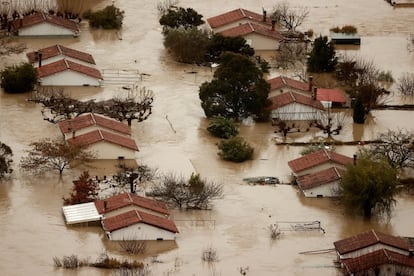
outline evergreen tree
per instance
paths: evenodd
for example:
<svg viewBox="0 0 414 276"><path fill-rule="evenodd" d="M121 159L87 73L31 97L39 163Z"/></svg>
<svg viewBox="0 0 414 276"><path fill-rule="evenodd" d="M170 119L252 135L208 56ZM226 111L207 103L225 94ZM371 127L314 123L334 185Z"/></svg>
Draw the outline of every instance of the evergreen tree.
<svg viewBox="0 0 414 276"><path fill-rule="evenodd" d="M332 41L328 41L328 36L320 36L315 39L314 43L313 48L308 58L308 72L330 72L334 71L337 64L337 59L335 50L334 45Z"/></svg>
<svg viewBox="0 0 414 276"><path fill-rule="evenodd" d="M356 100L353 112L353 119L354 123L361 124L363 124L365 121L365 107L364 107L360 98L359 96Z"/></svg>

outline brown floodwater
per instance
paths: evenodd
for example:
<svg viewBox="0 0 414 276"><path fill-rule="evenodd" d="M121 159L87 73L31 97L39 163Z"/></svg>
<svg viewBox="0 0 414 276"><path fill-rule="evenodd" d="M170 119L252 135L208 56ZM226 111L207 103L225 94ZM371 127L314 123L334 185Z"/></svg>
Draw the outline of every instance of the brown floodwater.
<svg viewBox="0 0 414 276"><path fill-rule="evenodd" d="M91 53L101 69L121 69L138 70L142 77L136 83L154 91L155 97L153 113L147 121L133 124L132 131L140 150L138 161L157 168L160 172L189 176L194 170L206 179L224 184L224 198L215 201L212 211L171 211L180 231L175 242L151 242L147 244L148 252L142 256L128 256L115 244L108 241L100 227L67 227L61 215L62 197L67 196L73 179L79 176L81 168L65 172L61 180L54 172L38 178L20 173L17 166L31 141L46 137L60 137L58 128L42 119L39 106L26 101L28 95L9 95L0 91L0 140L10 146L14 152L15 172L11 179L0 183L0 267L2 275L112 275L92 268L83 268L73 271L53 268L53 257L75 254L81 257L95 259L103 252L123 258L141 260L150 266L153 275L240 275L240 268L248 268L247 275L339 275L333 265L334 253L310 255L301 252L332 248L334 241L372 228L395 235L414 236L414 197L407 195L399 195L391 220L365 221L358 217L348 217L337 202L327 199L305 199L296 188L288 185L268 186L250 186L241 181L245 176L274 175L287 182L290 174L287 161L298 157L301 148L292 146L276 146L274 141L280 139L270 124L257 124L247 123L241 126L241 135L256 148L254 160L238 164L221 161L217 155L217 140L208 135L206 128L208 123L199 104L198 87L205 81L211 80L213 74L209 68L178 64L170 59L163 47L155 1L116 0L115 4L126 12L122 31L89 30L87 23L82 21L82 32L79 38L18 39L31 51L58 43ZM380 70L391 71L395 79L414 70L414 52L407 51L407 38L414 25L414 8L394 8L382 0L335 0L331 1L315 0L302 1L292 0L292 6L308 6L310 10L309 18L304 22L303 30L312 29L318 34L328 34L329 28L339 25L352 24L357 26L362 38L361 46L337 49L341 52L370 59ZM410 111L386 111L372 111L366 125L353 125L350 111L345 111L345 127L335 140L371 140L380 131L403 128L414 130ZM271 11L274 1L267 0L212 1L180 0L179 6L192 7L207 18L228 10L241 7L259 12L264 8ZM267 229L270 224L282 221L310 221L319 220L326 232L283 232L279 239L272 241ZM121 86L109 84L99 88L65 88L66 93L81 100L101 100L125 93ZM89 169L91 174L108 175L114 172L113 164L106 162L98 162ZM296 141L317 140L326 137L320 132L290 134L287 140ZM219 260L212 264L202 263L201 253L210 247L216 250ZM25 53L1 57L0 68L25 60ZM112 1L79 1L78 9L103 7ZM393 92L387 101L393 103L414 103L413 99L404 99ZM352 155L356 150L356 146L336 147L337 152ZM288 75L293 72L272 70L271 77L282 73ZM393 84L390 88L395 93L396 88Z"/></svg>

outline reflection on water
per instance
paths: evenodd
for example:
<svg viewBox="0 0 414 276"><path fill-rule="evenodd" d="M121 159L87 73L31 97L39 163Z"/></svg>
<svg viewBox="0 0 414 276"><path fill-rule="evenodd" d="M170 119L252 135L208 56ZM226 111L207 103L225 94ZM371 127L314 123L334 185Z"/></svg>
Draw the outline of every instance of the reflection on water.
<svg viewBox="0 0 414 276"><path fill-rule="evenodd" d="M110 175L116 172L116 164L100 161L87 167L66 171L60 181L54 172L43 176L28 176L19 172L17 165L31 141L46 137L61 137L57 126L43 120L40 106L25 101L29 95L7 95L0 91L0 140L11 146L14 153L16 172L11 180L0 182L0 248L0 266L4 275L48 275L53 274L76 275L112 275L92 268L83 268L74 272L53 269L52 258L73 254L94 258L106 250L110 255L146 261L151 267L154 275L214 275L238 275L240 268L249 266L248 275L336 275L332 264L335 254L309 255L297 254L304 251L332 248L332 241L364 231L373 227L384 232L408 236L413 235L412 216L414 201L411 196L399 196L391 221L365 221L361 218L346 215L337 202L326 199L305 199L295 187L286 185L272 186L249 186L241 180L245 177L267 175L276 176L286 183L290 178L290 171L286 161L300 156L301 147L274 145L275 138L279 138L270 124L241 125L240 134L255 147L255 159L241 164L221 161L217 154L218 139L211 137L206 130L207 121L199 104L198 87L212 77L211 69L179 64L171 60L163 47L155 1L119 0L115 4L126 11L123 32L96 30L90 31L86 22L82 22L82 35L78 38L19 39L31 51L58 43L92 53L99 68L138 70L146 75L140 83L155 92L154 112L148 120L132 126L132 133L139 147L138 162L186 175L195 170L207 179L224 184L224 198L215 201L212 211L171 210L180 232L175 242L147 242L148 252L142 256L131 256L120 250L118 244L108 241L100 227L66 227L61 212L62 198L70 192L72 182L85 168L93 175ZM316 34L327 34L330 27L352 23L356 25L363 39L359 49L341 48L340 52L350 52L372 59L381 70L392 70L395 79L414 68L414 55L406 50L406 36L414 22L413 9L393 9L384 1L371 0L363 1L330 1L314 0L306 2L295 0L290 2L293 6L309 5L310 17L304 22L304 29L312 28ZM410 119L412 111L372 111L365 125L352 124L352 111L347 112L343 130L335 139L344 141L373 139L381 130L401 128L414 129ZM179 3L184 7L191 7L208 17L239 6L260 12L262 6L269 10L274 3L266 1L243 0L236 2L183 0ZM267 227L277 221L298 221L319 220L327 233L286 232L276 241L271 241ZM101 88L85 87L65 87L65 93L82 100L103 100L126 92L119 87L107 85ZM205 265L201 259L202 250L209 247L216 249L220 260L213 266ZM327 137L320 131L299 133L287 138L298 142ZM82 11L97 4L100 9L112 1L76 1ZM25 61L25 53L2 58L0 68L11 63ZM413 99L392 94L391 103L413 103ZM337 146L336 151L351 156L357 148ZM151 257L156 255L159 262L151 263ZM279 71L271 71L272 76L278 75ZM389 89L395 91L395 83Z"/></svg>

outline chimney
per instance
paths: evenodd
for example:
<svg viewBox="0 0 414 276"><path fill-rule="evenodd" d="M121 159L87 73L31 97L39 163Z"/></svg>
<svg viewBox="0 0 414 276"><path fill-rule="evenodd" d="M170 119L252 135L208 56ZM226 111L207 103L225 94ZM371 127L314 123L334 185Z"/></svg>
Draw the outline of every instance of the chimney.
<svg viewBox="0 0 414 276"><path fill-rule="evenodd" d="M103 208L104 212L107 208L107 202L105 199L103 203L104 204Z"/></svg>
<svg viewBox="0 0 414 276"><path fill-rule="evenodd" d="M315 100L317 99L317 87L314 87L313 90L312 95L312 99Z"/></svg>
<svg viewBox="0 0 414 276"><path fill-rule="evenodd" d="M271 30L274 31L275 29L276 20L272 19L271 24L272 25Z"/></svg>
<svg viewBox="0 0 414 276"><path fill-rule="evenodd" d="M409 255L407 255L411 258L413 258L414 256L414 249L412 248L410 248L409 251Z"/></svg>
<svg viewBox="0 0 414 276"><path fill-rule="evenodd" d="M353 165L355 166L357 162L357 156L355 153L353 156Z"/></svg>
<svg viewBox="0 0 414 276"><path fill-rule="evenodd" d="M42 65L42 53L40 52L38 52L38 67L41 67Z"/></svg>
<svg viewBox="0 0 414 276"><path fill-rule="evenodd" d="M313 81L313 77L311 76L308 77L309 88L309 92L312 92Z"/></svg>
<svg viewBox="0 0 414 276"><path fill-rule="evenodd" d="M263 9L263 22L266 22L267 20L267 11Z"/></svg>

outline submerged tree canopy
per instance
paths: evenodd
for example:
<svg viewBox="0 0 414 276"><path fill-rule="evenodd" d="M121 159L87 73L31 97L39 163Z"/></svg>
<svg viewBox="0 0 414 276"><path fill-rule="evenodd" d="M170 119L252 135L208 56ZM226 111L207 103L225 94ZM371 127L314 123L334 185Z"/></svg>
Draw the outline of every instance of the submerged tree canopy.
<svg viewBox="0 0 414 276"><path fill-rule="evenodd" d="M10 66L1 71L0 76L1 74L1 81L0 85L3 87L5 92L12 93L20 93L29 92L33 90L37 82L37 69L33 67L30 63L23 63L19 65Z"/></svg>
<svg viewBox="0 0 414 276"><path fill-rule="evenodd" d="M199 92L199 96L201 100L201 105L207 117L221 116L238 120L252 116L256 119L261 120L268 120L269 113L266 108L270 105L270 101L267 99L270 88L270 86L263 77L263 72L248 58L242 55L228 52L222 55L220 65L216 70L214 74L214 79L210 82L204 82L201 86Z"/></svg>
<svg viewBox="0 0 414 276"><path fill-rule="evenodd" d="M13 154L11 148L7 145L1 142L0 143L0 178L2 178L7 175L11 173L12 173L13 169L11 167L13 160L12 161Z"/></svg>
<svg viewBox="0 0 414 276"><path fill-rule="evenodd" d="M197 13L194 9L190 8L186 9L181 7L175 8L170 7L166 13L162 15L159 21L160 25L171 28L177 28L182 27L185 29L196 27L204 23L202 19L202 15Z"/></svg>
<svg viewBox="0 0 414 276"><path fill-rule="evenodd" d="M370 218L374 214L380 215L384 213L390 216L395 201L394 196L396 195L398 182L397 177L397 171L385 160L374 160L372 156L367 152L360 151L357 160L356 165L349 165L342 178L341 185L341 198L344 205L350 213L363 214L365 218Z"/></svg>

